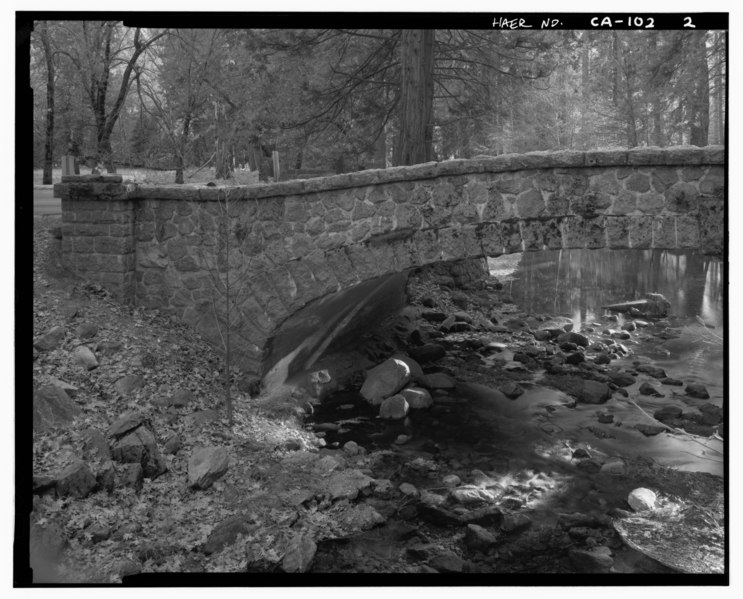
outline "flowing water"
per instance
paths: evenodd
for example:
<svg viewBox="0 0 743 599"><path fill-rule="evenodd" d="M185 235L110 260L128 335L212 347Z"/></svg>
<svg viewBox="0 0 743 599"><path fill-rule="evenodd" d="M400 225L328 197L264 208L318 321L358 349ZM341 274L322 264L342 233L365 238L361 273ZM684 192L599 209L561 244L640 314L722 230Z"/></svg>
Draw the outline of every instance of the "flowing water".
<svg viewBox="0 0 743 599"><path fill-rule="evenodd" d="M723 270L721 262L695 253L674 253L662 251L591 251L531 252L491 261L491 273L504 283L503 292L511 296L516 316L539 315L571 318L575 329L597 337L605 327L619 328L624 318L620 315L618 325L606 320L604 305L642 298L646 292L661 293L671 302L671 314L663 322L637 329L625 343L632 353L609 364L612 369L633 370L636 360L663 368L669 377L705 385L711 398L703 400L686 397L683 387L670 387L644 375L628 388L630 403L617 392L604 405L576 404L565 394L541 383L544 371L516 373L517 381L526 392L515 400L509 400L491 384L463 380L443 398L439 396L432 410L415 410L403 421L382 421L376 416L378 409L367 404L356 390L340 392L323 400L312 418L316 430L324 430L329 447L339 447L352 440L370 450L392 448L403 462L419 456L434 457L442 467L438 478L451 471L465 478L474 467L495 476L514 477L513 488L520 488L536 476L541 478L526 499L531 518L552 521L556 512L604 510L624 497L639 482L631 478L600 477L577 468L573 456L576 447L585 447L601 460L641 458L682 471L723 474L723 440L719 437L695 437L681 433L664 433L646 437L634 427L651 424L653 411L672 405L692 413L707 403L723 407ZM512 359L519 336L505 333L497 340L507 349L478 361L497 374ZM663 393L663 397L649 397L639 394L640 383L648 381ZM598 412L614 416L613 424L597 421Z"/></svg>

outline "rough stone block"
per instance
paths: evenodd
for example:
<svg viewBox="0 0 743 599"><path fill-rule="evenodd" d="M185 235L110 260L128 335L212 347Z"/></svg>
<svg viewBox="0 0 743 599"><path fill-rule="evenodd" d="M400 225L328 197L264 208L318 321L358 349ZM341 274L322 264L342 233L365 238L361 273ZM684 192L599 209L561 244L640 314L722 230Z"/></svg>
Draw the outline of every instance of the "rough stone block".
<svg viewBox="0 0 743 599"><path fill-rule="evenodd" d="M104 254L126 254L134 251L134 240L130 237L97 237L95 240L95 251Z"/></svg>
<svg viewBox="0 0 743 599"><path fill-rule="evenodd" d="M519 221L511 221L501 223L501 233L504 245L504 253L512 253L519 252L523 250L522 238Z"/></svg>
<svg viewBox="0 0 743 599"><path fill-rule="evenodd" d="M441 260L441 252L438 243L438 239L435 231L431 230L422 230L415 233L412 238L415 243L418 250L420 264L426 264Z"/></svg>
<svg viewBox="0 0 743 599"><path fill-rule="evenodd" d="M691 183L685 182L679 182L670 187L665 193L665 207L669 212L689 214L698 211L699 195L697 189Z"/></svg>
<svg viewBox="0 0 743 599"><path fill-rule="evenodd" d="M484 207L481 218L483 222L498 222L510 218L514 216L512 206L497 189L489 189L487 204Z"/></svg>
<svg viewBox="0 0 743 599"><path fill-rule="evenodd" d="M700 236L699 217L690 215L679 215L676 219L677 248L690 248L692 249L700 247Z"/></svg>
<svg viewBox="0 0 743 599"><path fill-rule="evenodd" d="M487 223L478 227L477 234L479 238L485 255L495 257L505 253L503 238L500 224Z"/></svg>
<svg viewBox="0 0 743 599"><path fill-rule="evenodd" d="M70 234L76 236L108 236L110 233L110 227L113 225L103 224L83 223L77 222L70 226L66 225L63 226L63 235L69 234L64 231L70 231Z"/></svg>
<svg viewBox="0 0 743 599"><path fill-rule="evenodd" d="M349 258L345 248L338 248L325 252L325 260L332 266L336 278L344 289L360 282L360 279L355 271L352 263ZM282 297L286 296L286 292L281 292Z"/></svg>
<svg viewBox="0 0 743 599"><path fill-rule="evenodd" d="M100 238L90 237L70 237L72 251L80 253L91 254L95 252L95 242L99 239L110 239L105 237Z"/></svg>
<svg viewBox="0 0 743 599"><path fill-rule="evenodd" d="M674 146L665 148L665 150L663 154L666 164L675 165L692 165L701 164L703 155L704 155L701 149L695 146Z"/></svg>
<svg viewBox="0 0 743 599"><path fill-rule="evenodd" d="M630 217L630 228L629 232L630 236L630 247L634 249L648 249L652 247L652 235L653 231L652 227L652 223L647 217L637 216Z"/></svg>
<svg viewBox="0 0 743 599"><path fill-rule="evenodd" d="M701 164L725 164L725 147L721 145L715 145L713 146L708 146L701 149L702 155Z"/></svg>
<svg viewBox="0 0 743 599"><path fill-rule="evenodd" d="M627 164L627 151L621 150L594 150L585 152L585 166L619 166Z"/></svg>
<svg viewBox="0 0 743 599"><path fill-rule="evenodd" d="M133 223L122 224L121 222L116 224L104 225L108 227L108 235L115 237L120 237L132 235L134 230Z"/></svg>
<svg viewBox="0 0 743 599"><path fill-rule="evenodd" d="M651 147L637 148L630 149L627 153L627 165L647 165L666 164L663 154L663 149L652 146Z"/></svg>
<svg viewBox="0 0 743 599"><path fill-rule="evenodd" d="M637 209L646 214L658 214L663 210L665 203L665 199L663 195L658 194L651 192L642 194L637 197Z"/></svg>
<svg viewBox="0 0 743 599"><path fill-rule="evenodd" d="M521 232L523 237L524 251L536 251L544 249L544 227L542 222L538 220L529 220L521 222Z"/></svg>
<svg viewBox="0 0 743 599"><path fill-rule="evenodd" d="M653 218L653 247L660 249L674 249L677 247L676 240L676 218L673 216L661 216Z"/></svg>
<svg viewBox="0 0 743 599"><path fill-rule="evenodd" d="M520 218L534 218L540 216L544 213L545 207L544 199L541 192L533 187L523 192L517 197L516 204L516 209L517 213Z"/></svg>
<svg viewBox="0 0 743 599"><path fill-rule="evenodd" d="M607 234L607 246L610 248L630 248L630 243L629 238L630 220L628 217L620 216L607 216L605 222Z"/></svg>

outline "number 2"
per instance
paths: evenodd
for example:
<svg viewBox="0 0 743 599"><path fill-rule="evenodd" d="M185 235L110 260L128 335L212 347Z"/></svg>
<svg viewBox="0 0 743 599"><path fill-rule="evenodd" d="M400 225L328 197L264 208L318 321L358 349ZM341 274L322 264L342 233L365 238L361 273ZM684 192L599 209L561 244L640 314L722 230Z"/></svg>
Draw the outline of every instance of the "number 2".
<svg viewBox="0 0 743 599"><path fill-rule="evenodd" d="M692 22L692 21L691 17L688 17L688 16L684 18L684 27L696 28L696 27Z"/></svg>

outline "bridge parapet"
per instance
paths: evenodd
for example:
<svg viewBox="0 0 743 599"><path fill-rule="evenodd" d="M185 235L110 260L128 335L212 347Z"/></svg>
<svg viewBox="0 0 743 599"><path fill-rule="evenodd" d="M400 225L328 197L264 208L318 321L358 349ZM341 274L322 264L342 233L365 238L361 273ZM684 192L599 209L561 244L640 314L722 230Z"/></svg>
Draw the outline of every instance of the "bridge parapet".
<svg viewBox="0 0 743 599"><path fill-rule="evenodd" d="M63 260L70 268L112 289L119 297L180 316L204 333L214 329L214 266L227 260L248 284L240 308L244 359L251 369L260 373L265 345L279 324L303 306L323 296L393 272L435 262L542 249L582 248L693 249L722 256L724 231L725 149L680 147L581 152L566 151L490 157L359 172L318 179L243 187L153 186L126 184L117 176L68 176L55 189L63 204ZM218 257L226 252L229 238L230 257Z"/></svg>

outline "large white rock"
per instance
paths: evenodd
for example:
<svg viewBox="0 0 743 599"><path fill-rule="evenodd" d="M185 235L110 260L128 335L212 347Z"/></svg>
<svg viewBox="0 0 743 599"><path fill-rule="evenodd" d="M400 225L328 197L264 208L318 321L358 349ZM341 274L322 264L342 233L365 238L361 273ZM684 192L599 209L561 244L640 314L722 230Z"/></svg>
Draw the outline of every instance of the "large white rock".
<svg viewBox="0 0 743 599"><path fill-rule="evenodd" d="M363 397L373 405L380 405L384 399L395 394L405 386L411 379L411 374L410 367L402 360L395 358L390 358L368 371L366 378L360 392Z"/></svg>
<svg viewBox="0 0 743 599"><path fill-rule="evenodd" d="M379 414L380 418L394 420L405 418L409 409L408 401L401 395L395 395L384 400L381 405Z"/></svg>
<svg viewBox="0 0 743 599"><path fill-rule="evenodd" d="M425 389L418 387L410 387L402 390L400 393L406 400L411 409L423 409L431 407L433 404L433 400L429 392Z"/></svg>
<svg viewBox="0 0 743 599"><path fill-rule="evenodd" d="M473 505L494 503L498 497L492 492L473 485L465 485L451 490L450 495L455 502L465 505Z"/></svg>
<svg viewBox="0 0 743 599"><path fill-rule="evenodd" d="M399 360L405 363L408 367L410 371L411 377L413 380L417 380L421 378L424 374L422 368L418 362L412 358L404 354L399 353L392 356L393 359Z"/></svg>
<svg viewBox="0 0 743 599"><path fill-rule="evenodd" d="M636 488L628 495L628 502L632 509L639 512L640 511L650 510L654 509L657 500L657 496L652 490L645 488Z"/></svg>

